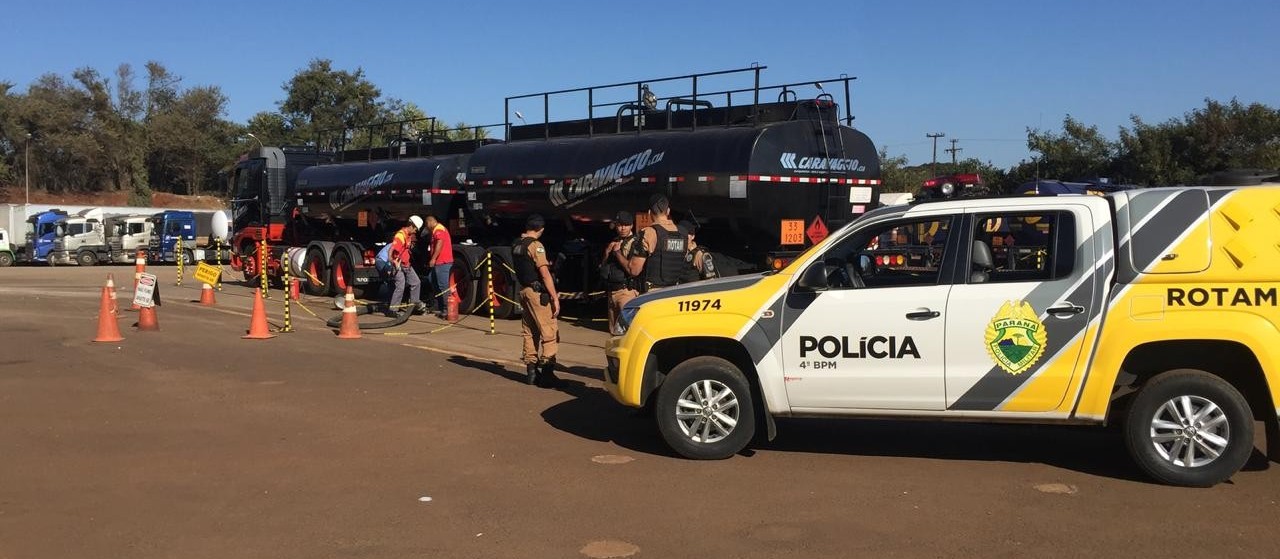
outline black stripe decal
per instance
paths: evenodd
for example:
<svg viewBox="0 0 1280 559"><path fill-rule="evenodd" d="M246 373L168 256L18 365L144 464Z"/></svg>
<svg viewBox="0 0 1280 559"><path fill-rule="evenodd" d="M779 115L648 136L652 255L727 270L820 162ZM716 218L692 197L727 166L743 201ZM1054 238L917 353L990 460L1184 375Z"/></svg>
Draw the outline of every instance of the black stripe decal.
<svg viewBox="0 0 1280 559"><path fill-rule="evenodd" d="M1178 193L1161 211L1146 222L1140 231L1134 233L1130 238L1127 251L1122 250L1122 254L1131 255L1131 260L1136 271L1141 272L1146 270L1169 250L1170 246L1200 218L1206 215L1208 205L1205 192L1201 190L1191 190Z"/></svg>

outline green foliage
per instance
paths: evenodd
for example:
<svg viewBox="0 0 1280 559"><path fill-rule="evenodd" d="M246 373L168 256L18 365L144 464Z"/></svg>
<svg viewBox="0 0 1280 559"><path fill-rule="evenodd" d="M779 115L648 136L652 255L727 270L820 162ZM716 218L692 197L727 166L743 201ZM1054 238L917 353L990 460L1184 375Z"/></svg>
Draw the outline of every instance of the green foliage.
<svg viewBox="0 0 1280 559"><path fill-rule="evenodd" d="M290 128L303 138L316 139L322 144L353 139L349 137L341 137L342 131L377 121L383 110L380 89L366 79L363 70L358 68L354 71L334 70L331 61L326 59L313 59L308 66L283 85L286 97L280 104L281 113Z"/></svg>

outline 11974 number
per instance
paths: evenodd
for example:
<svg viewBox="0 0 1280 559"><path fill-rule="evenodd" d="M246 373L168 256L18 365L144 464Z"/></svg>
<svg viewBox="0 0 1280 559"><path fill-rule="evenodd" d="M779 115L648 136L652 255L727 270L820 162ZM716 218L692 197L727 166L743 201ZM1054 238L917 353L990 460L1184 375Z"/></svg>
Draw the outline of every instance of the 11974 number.
<svg viewBox="0 0 1280 559"><path fill-rule="evenodd" d="M713 309L721 309L721 303L720 299L705 299L701 300L690 300L677 302L679 312L692 312L703 311Z"/></svg>

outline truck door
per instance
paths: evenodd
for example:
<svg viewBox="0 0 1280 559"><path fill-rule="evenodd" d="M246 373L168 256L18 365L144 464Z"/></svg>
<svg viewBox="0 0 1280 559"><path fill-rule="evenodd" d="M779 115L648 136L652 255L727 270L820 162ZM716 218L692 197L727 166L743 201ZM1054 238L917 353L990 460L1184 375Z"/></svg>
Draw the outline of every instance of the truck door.
<svg viewBox="0 0 1280 559"><path fill-rule="evenodd" d="M971 208L960 233L966 239L963 277L958 275L947 305L946 391L948 410L1045 412L1057 409L1066 395L1084 348L1092 344L1092 318L1096 317L1103 280L1097 276L1110 266L1099 266L1095 235L1095 223L1087 205L1058 202L987 210Z"/></svg>
<svg viewBox="0 0 1280 559"><path fill-rule="evenodd" d="M943 278L943 264L955 248L954 235L949 235L959 216L939 215L887 221L847 233L812 265L825 268L829 287L815 292L794 288L788 292L782 312L785 331L781 337L788 398L793 409L830 410L853 409L944 410L944 312L950 286Z"/></svg>

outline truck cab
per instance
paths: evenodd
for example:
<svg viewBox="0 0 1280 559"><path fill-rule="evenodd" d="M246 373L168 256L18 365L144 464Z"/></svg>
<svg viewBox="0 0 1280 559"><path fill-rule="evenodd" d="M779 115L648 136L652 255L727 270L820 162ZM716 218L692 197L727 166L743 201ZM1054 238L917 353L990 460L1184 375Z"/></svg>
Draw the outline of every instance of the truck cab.
<svg viewBox="0 0 1280 559"><path fill-rule="evenodd" d="M100 209L86 209L68 217L57 226L48 259L49 265L59 265L76 264L86 266L96 265L100 260L105 259L108 249L104 220L104 212Z"/></svg>
<svg viewBox="0 0 1280 559"><path fill-rule="evenodd" d="M197 241L195 217L191 211L168 210L151 215L149 220L151 224L151 232L148 245L148 261L177 262L176 252L179 238L181 239L184 261L188 263L195 261Z"/></svg>
<svg viewBox="0 0 1280 559"><path fill-rule="evenodd" d="M58 225L66 219L68 214L62 210L53 209L37 213L28 217L26 223L25 243L18 255L19 261L44 263L48 261L48 256L54 245Z"/></svg>
<svg viewBox="0 0 1280 559"><path fill-rule="evenodd" d="M876 209L830 236L778 272L706 281L648 292L628 303L620 314L623 333L606 343L605 389L624 406L652 407L659 432L675 452L696 459L726 458L743 449L761 423L772 439L775 417L879 417L1121 426L1132 459L1153 478L1172 485L1209 486L1234 476L1253 452L1254 420L1265 423L1270 455L1280 459L1280 305L1280 253L1267 244L1279 228L1280 186L1236 188L1202 187L1154 188L1093 195L1070 194L932 201Z"/></svg>
<svg viewBox="0 0 1280 559"><path fill-rule="evenodd" d="M0 267L7 267L12 265L16 260L16 255L11 244L8 231L0 227Z"/></svg>
<svg viewBox="0 0 1280 559"><path fill-rule="evenodd" d="M148 215L136 214L134 215L114 216L106 218L106 227L108 234L108 258L111 262L121 264L133 263L138 249L148 249L153 223Z"/></svg>

